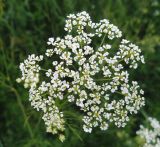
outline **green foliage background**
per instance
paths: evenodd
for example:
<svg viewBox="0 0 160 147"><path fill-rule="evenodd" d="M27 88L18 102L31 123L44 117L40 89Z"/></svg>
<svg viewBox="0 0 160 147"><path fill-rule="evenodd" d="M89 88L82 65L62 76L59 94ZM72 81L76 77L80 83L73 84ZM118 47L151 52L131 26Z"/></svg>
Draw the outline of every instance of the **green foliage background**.
<svg viewBox="0 0 160 147"><path fill-rule="evenodd" d="M160 0L36 0L0 0L0 147L79 147L88 146L95 147L141 147L144 141L137 137L135 133L141 123L147 124L146 117L151 116L155 117L160 120ZM18 65L31 53L39 54L45 50L48 37L55 36L63 36L65 32L63 30L65 18L67 14L78 12L83 10L87 11L95 21L105 18L109 19L114 24L118 26L124 32L124 36L139 45L143 51L146 63L145 65L141 65L137 71L132 72L132 78L140 82L141 86L145 90L146 106L138 115L132 117L128 125L123 129L118 129L112 126L106 132L96 130L91 134L84 134L80 126L68 128L66 132L67 136L66 140L63 144L56 138L58 137L46 133L44 124L41 118L41 114L33 110L29 104L27 91L22 86L17 84L15 80L19 74Z"/></svg>

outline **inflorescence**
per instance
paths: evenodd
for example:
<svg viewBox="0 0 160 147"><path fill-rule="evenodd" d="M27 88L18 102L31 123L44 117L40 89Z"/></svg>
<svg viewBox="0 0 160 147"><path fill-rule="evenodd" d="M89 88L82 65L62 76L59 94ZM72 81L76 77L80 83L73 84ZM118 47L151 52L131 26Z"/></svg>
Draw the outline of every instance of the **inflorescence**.
<svg viewBox="0 0 160 147"><path fill-rule="evenodd" d="M145 140L144 147L160 147L160 124L158 120L154 118L150 117L148 119L150 126L147 128L142 125L140 125L140 130L137 131L137 134L142 138Z"/></svg>
<svg viewBox="0 0 160 147"><path fill-rule="evenodd" d="M66 21L64 30L68 33L62 38L59 37L55 38L49 38L47 44L51 46L51 48L46 50L44 55L36 56L35 54L29 55L27 59L22 63L20 65L20 69L22 73L22 77L17 79L18 82L23 82L25 88L29 88L29 99L33 107L38 111L43 111L43 118L48 132L55 134L59 134L59 139L63 142L65 138L64 133L66 120L62 109L60 109L56 104L57 100L62 102L66 101L78 108L75 111L79 110L83 115L82 121L83 123L83 130L86 132L91 133L94 127L98 127L102 130L106 130L112 121L117 127L124 127L129 120L130 115L138 112L139 110L144 104L143 90L141 89L136 81L130 81L127 69L137 69L139 61L140 62L144 63L144 58L138 46L125 39L121 39L122 33L118 28L118 27L112 24L106 19L101 20L97 23L92 22L89 14L85 12L68 15ZM45 60L47 63L51 60L52 65L47 69L40 66ZM116 47L111 45L118 39L119 43Z"/></svg>

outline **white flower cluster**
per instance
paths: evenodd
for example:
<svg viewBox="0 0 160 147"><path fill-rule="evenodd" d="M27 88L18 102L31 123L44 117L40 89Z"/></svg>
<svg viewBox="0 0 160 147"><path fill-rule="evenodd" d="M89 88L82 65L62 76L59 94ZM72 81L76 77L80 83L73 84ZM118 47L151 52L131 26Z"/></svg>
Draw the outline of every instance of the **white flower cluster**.
<svg viewBox="0 0 160 147"><path fill-rule="evenodd" d="M20 64L20 66L19 67L22 73L22 76L20 80L19 78L16 80L20 82L21 80L24 81L25 84L24 85L25 88L31 87L35 87L36 85L39 81L39 72L41 68L40 67L40 66L36 63L41 61L43 60L43 56L42 55L40 56L36 56L33 54L31 55L30 56L29 54L28 59L24 60L24 62Z"/></svg>
<svg viewBox="0 0 160 147"><path fill-rule="evenodd" d="M154 118L150 117L149 116L148 120L150 124L150 128L147 128L142 125L140 125L140 130L137 131L137 134L145 140L145 142L144 147L160 147L160 124L158 120Z"/></svg>
<svg viewBox="0 0 160 147"><path fill-rule="evenodd" d="M144 104L143 92L136 81L129 81L129 74L126 69L129 68L137 68L138 62L144 63L144 59L139 48L135 45L124 39L121 38L120 45L112 47L111 40L122 37L122 32L115 26L105 19L97 23L92 22L90 17L85 11L77 14L72 14L67 17L65 28L67 35L62 38L59 37L55 38L49 38L47 44L51 46L51 48L47 49L44 56L39 56L32 55L19 66L23 76L17 81L20 82L23 80L25 87L30 87L29 95L32 106L39 111L42 110L44 114L43 119L47 127L47 131L56 134L60 134L59 138L63 141L64 139L63 132L65 128L65 116L58 106L57 102L62 103L67 100L69 104L75 105L83 115L83 128L85 132L91 133L94 127L98 127L102 130L106 130L112 121L117 127L124 127L129 119L129 115L136 113ZM51 61L52 65L49 69L44 68L42 69L38 63L44 58ZM96 45L93 45L95 40L102 37L103 37L102 41ZM46 73L40 75L41 72Z"/></svg>

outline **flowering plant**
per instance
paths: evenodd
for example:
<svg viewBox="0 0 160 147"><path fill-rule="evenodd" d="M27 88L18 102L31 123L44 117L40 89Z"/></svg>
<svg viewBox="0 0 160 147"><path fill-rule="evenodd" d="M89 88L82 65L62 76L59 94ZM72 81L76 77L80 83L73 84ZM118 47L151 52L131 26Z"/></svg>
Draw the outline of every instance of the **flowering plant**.
<svg viewBox="0 0 160 147"><path fill-rule="evenodd" d="M79 111L82 116L83 127L83 131L91 133L93 128L98 127L102 130L106 130L112 121L117 127L124 127L129 119L129 115L136 113L144 104L143 90L141 89L136 81L129 81L129 74L127 69L131 68L136 69L138 66L138 62L144 63L144 58L141 54L141 51L138 46L125 39L119 39L122 37L122 33L118 28L118 27L112 24L106 19L101 20L97 23L92 22L89 14L85 12L68 15L66 21L64 30L68 33L62 38L59 37L55 38L49 38L47 44L51 46L50 49L45 50L45 55L36 56L35 54L29 55L27 59L22 63L20 65L20 69L22 73L22 77L17 79L18 82L23 82L25 88L29 88L29 99L32 105L37 111L41 110L43 113L43 118L48 132L55 134L59 134L59 139L63 142L65 138L64 134L65 126L67 122L67 115L64 105L68 105L74 109L74 111ZM52 64L44 68L42 66L45 61L49 64L50 60Z"/></svg>
<svg viewBox="0 0 160 147"><path fill-rule="evenodd" d="M149 127L151 128L147 128L142 125L140 125L140 130L137 131L137 134L142 138L145 140L144 147L160 147L160 124L158 120L154 118L150 117L148 119L149 123Z"/></svg>

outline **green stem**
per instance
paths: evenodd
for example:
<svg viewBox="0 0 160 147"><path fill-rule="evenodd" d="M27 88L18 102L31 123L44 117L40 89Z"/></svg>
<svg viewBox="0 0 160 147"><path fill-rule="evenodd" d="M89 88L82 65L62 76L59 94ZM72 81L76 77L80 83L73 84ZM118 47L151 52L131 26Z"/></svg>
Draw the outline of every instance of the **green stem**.
<svg viewBox="0 0 160 147"><path fill-rule="evenodd" d="M111 78L107 78L109 79L105 78L107 79L103 78L101 79L93 79L96 81L106 81L113 80Z"/></svg>
<svg viewBox="0 0 160 147"><path fill-rule="evenodd" d="M28 121L26 113L24 108L19 94L15 88L13 87L11 87L11 91L14 92L14 93L16 96L18 104L19 105L21 110L23 114L24 119L25 119L28 130L31 138L35 137L34 136L33 132L32 131L31 127Z"/></svg>
<svg viewBox="0 0 160 147"><path fill-rule="evenodd" d="M142 108L141 113L145 118L146 119L148 120L148 116L144 110Z"/></svg>
<svg viewBox="0 0 160 147"><path fill-rule="evenodd" d="M125 96L125 95L118 91L116 91L114 92L123 96Z"/></svg>
<svg viewBox="0 0 160 147"><path fill-rule="evenodd" d="M73 128L70 124L66 123L70 129L75 135L78 139L79 138L80 141L84 141L83 140L79 134L76 130L76 129Z"/></svg>
<svg viewBox="0 0 160 147"><path fill-rule="evenodd" d="M100 47L103 45L105 39L107 34L105 34L101 42Z"/></svg>

